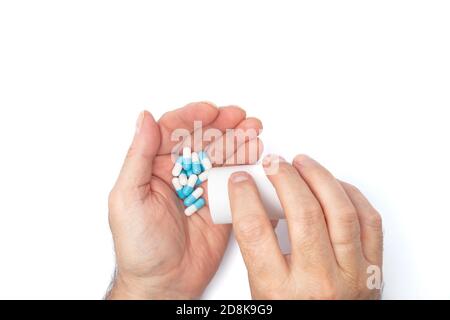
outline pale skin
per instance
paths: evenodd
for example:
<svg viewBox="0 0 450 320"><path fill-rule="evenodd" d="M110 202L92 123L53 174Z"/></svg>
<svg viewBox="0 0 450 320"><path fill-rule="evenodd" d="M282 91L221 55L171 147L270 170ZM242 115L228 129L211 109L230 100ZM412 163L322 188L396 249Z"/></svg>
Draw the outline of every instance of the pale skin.
<svg viewBox="0 0 450 320"><path fill-rule="evenodd" d="M142 112L137 121L136 132L116 183L110 194L109 201L109 219L114 241L117 267L114 282L106 298L113 299L186 299L199 298L217 269L227 246L231 225L213 225L207 205L191 217L185 216L182 202L175 194L171 184L173 163L170 154L178 141L172 141L171 134L174 129L183 128L192 132L194 127L193 120L202 121L204 129L213 128L223 132L227 129L262 130L261 122L255 118L247 118L245 111L240 108L232 106L218 108L209 102L193 103L165 114L157 122L149 112ZM259 152L262 151L258 137L235 143L231 152L224 147L229 141L223 137L211 142L205 140L202 147L224 150L214 161L220 163L235 156L234 151L254 150L255 143ZM204 187L206 201L208 195Z"/></svg>
<svg viewBox="0 0 450 320"><path fill-rule="evenodd" d="M333 175L316 161L304 155L298 155L291 164L278 157L268 157L263 160L264 168L273 168L276 160L279 170L267 176L275 187L286 216L291 247L291 255L282 255L274 231L259 197L258 191L251 176L244 172L238 172L232 175L229 182L229 193L233 219L233 228L247 268L252 296L255 299L380 299L380 288L368 288L367 283L367 267L372 266L382 267L382 229L380 216L358 189L347 183L338 181Z"/></svg>
<svg viewBox="0 0 450 320"><path fill-rule="evenodd" d="M382 265L382 237L380 216L365 198L355 187L337 180L325 169L307 156L297 156L292 164L280 160L278 173L268 175L276 190L286 214L292 250L291 255L283 255L279 249L272 222L268 220L252 178L246 173L235 173L229 180L229 194L233 217L233 228L247 267L252 298L259 299L375 299L380 297L380 290L369 290L366 285L368 265ZM116 260L116 274L107 298L112 299L185 299L200 298L205 288L217 270L227 245L231 229L231 225L213 225L207 205L191 217L185 217L181 200L177 198L171 185L171 169L173 165L170 153L177 142L171 140L170 132L178 127L193 130L193 120L202 120L204 128L215 128L223 132L227 129L262 129L262 123L257 118L247 118L243 110L234 106L218 108L209 103L201 101L167 113L156 122L149 112L141 113L137 122L135 135L121 171L109 199L109 218L115 246ZM231 165L239 150L247 154L256 144L259 155L262 150L261 141L256 137L242 141L213 159L215 166L226 160ZM201 148L222 148L231 142L223 137L212 141L203 141ZM263 160L265 166L273 165L274 156ZM254 162L253 158L246 156L242 164Z"/></svg>

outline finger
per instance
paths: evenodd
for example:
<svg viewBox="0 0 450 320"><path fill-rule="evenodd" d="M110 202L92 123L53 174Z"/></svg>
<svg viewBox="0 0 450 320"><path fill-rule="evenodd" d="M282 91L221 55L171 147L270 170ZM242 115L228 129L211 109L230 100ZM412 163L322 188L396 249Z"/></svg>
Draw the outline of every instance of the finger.
<svg viewBox="0 0 450 320"><path fill-rule="evenodd" d="M239 147L244 151L237 150L236 153L246 153L244 156L244 160L238 164L244 165L256 163L261 155L263 148L263 146L261 140L257 139L246 142L243 146ZM208 204L208 180L206 180L202 186L204 190L203 196ZM251 152L258 152L258 156L247 156ZM254 160L251 158L256 158L256 160L252 161ZM256 150L258 151L253 151Z"/></svg>
<svg viewBox="0 0 450 320"><path fill-rule="evenodd" d="M219 115L219 109L214 105L207 102L194 102L183 107L166 113L158 120L161 130L161 140L162 142L158 154L169 154L179 141L173 139L177 136L182 140L190 135L194 130L194 121L201 121L202 125L208 125L214 121Z"/></svg>
<svg viewBox="0 0 450 320"><path fill-rule="evenodd" d="M160 132L159 127L151 114L147 111L143 111L139 116L137 123L136 130L134 138L123 165L116 184L119 187L125 189L138 189L144 186L148 186L152 176L153 161L159 148L160 142Z"/></svg>
<svg viewBox="0 0 450 320"><path fill-rule="evenodd" d="M298 266L304 267L314 265L319 265L327 267L331 267L335 265L333 258L333 253L330 242L325 221L321 207L319 203L305 182L294 167L282 159L276 156L269 156L263 159L263 165L267 175L276 190L287 219L289 238L290 238L293 262Z"/></svg>
<svg viewBox="0 0 450 320"><path fill-rule="evenodd" d="M246 112L241 108L237 106L227 106L219 108L219 114L215 120L211 124L195 130L191 138L191 142L190 146L196 151L205 150L210 143L215 140L219 139L228 130L232 130L242 124L246 122Z"/></svg>
<svg viewBox="0 0 450 320"><path fill-rule="evenodd" d="M361 192L354 186L348 183L340 181L340 182L356 209L360 223L362 247L364 255L369 263L381 266L382 264L383 238L382 227L382 220L380 215Z"/></svg>
<svg viewBox="0 0 450 320"><path fill-rule="evenodd" d="M255 152L253 150L258 149L259 153L255 162L257 161L261 155L263 147L262 146L262 142L258 139L255 140L252 140L247 142L239 148L248 154L251 150L251 152ZM206 206L204 210L200 210L196 216L200 217L209 224L214 225L212 222L210 213L208 208ZM208 180L201 185L204 191L203 197L207 203L209 203L208 192ZM255 163L251 161L253 157L248 156L244 159L248 159L241 164L250 164ZM242 151L237 150L236 153L241 153ZM276 224L273 224L274 228L276 227ZM252 146L256 143L256 147Z"/></svg>
<svg viewBox="0 0 450 320"><path fill-rule="evenodd" d="M355 272L360 269L363 258L360 237L360 228L357 214L355 208L342 187L338 181L333 177L331 173L314 160L304 155L300 155L294 158L294 165L308 185L318 200L324 212L329 233L330 238L337 262L345 270Z"/></svg>
<svg viewBox="0 0 450 320"><path fill-rule="evenodd" d="M233 106L217 108L215 105L206 102L190 103L182 108L168 112L162 116L159 122L161 129L161 146L159 151L159 155L168 154L172 152L176 153L183 145L193 146L196 151L202 149L203 139L203 131L210 129L220 136L226 128L232 128L245 119L245 111L238 107Z"/></svg>
<svg viewBox="0 0 450 320"><path fill-rule="evenodd" d="M171 154L165 155L159 155L155 160L154 167L157 168L154 172L158 172L158 177L170 184L173 177L171 173L173 165ZM244 145L239 146L239 150L235 149L238 147L236 145L232 146L234 149L230 151L237 153L239 155L239 159L243 160L242 159L241 155L244 154L244 159L254 160L255 156L254 154L255 150L259 153L255 162L258 160L262 152L263 148L262 142L260 140L252 142L251 141L251 145L247 146L248 141L244 143ZM242 121L236 126L239 128L255 128L255 130L259 130L262 126L260 120L254 118L250 118ZM219 139L211 143L213 144L223 144L223 139ZM240 164L247 164L254 163L253 161L244 161ZM219 162L225 162L227 161L221 160ZM206 148L210 148L209 144ZM211 148L215 148L213 145ZM227 149L232 147L226 147ZM247 153L249 156L245 156Z"/></svg>
<svg viewBox="0 0 450 320"><path fill-rule="evenodd" d="M264 149L262 141L258 138L254 139L246 142L242 145L238 147L234 154L225 160L224 165L227 166L242 165L255 164L260 158Z"/></svg>
<svg viewBox="0 0 450 320"><path fill-rule="evenodd" d="M287 265L285 260L278 245L277 239L270 221L267 216L254 181L248 173L242 172L237 172L231 175L228 186L229 197L232 214L233 229L247 268L250 276L256 276L264 279L268 279L274 275L284 275L287 271Z"/></svg>
<svg viewBox="0 0 450 320"><path fill-rule="evenodd" d="M227 131L222 135L217 137L206 147L206 151L213 164L217 166L225 164L226 160L233 156L240 147L249 141L257 138L262 130L262 124L260 120L256 118L247 118L236 126Z"/></svg>

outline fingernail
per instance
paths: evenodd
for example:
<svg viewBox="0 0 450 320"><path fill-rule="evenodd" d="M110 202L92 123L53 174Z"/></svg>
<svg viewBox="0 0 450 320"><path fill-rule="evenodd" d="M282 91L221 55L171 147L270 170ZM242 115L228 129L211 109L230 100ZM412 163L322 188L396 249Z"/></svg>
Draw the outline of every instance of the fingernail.
<svg viewBox="0 0 450 320"><path fill-rule="evenodd" d="M200 103L207 104L217 109L219 107L214 103L212 102L207 100L203 100L198 103Z"/></svg>
<svg viewBox="0 0 450 320"><path fill-rule="evenodd" d="M277 163L286 162L286 160L282 157L278 155L271 154L271 155L266 156L263 160L262 165L263 163L263 167L268 167L272 165L273 164Z"/></svg>
<svg viewBox="0 0 450 320"><path fill-rule="evenodd" d="M310 157L307 155L302 154L304 155L299 155L294 158L294 164L300 167L305 166L306 166L309 164L314 162L314 160Z"/></svg>
<svg viewBox="0 0 450 320"><path fill-rule="evenodd" d="M134 133L138 134L139 133L142 126L143 121L144 119L145 113L143 110L139 115L137 120L136 123L136 132Z"/></svg>
<svg viewBox="0 0 450 320"><path fill-rule="evenodd" d="M237 183L249 180L249 176L248 173L241 171L243 172L236 172L231 175L230 179L232 183Z"/></svg>

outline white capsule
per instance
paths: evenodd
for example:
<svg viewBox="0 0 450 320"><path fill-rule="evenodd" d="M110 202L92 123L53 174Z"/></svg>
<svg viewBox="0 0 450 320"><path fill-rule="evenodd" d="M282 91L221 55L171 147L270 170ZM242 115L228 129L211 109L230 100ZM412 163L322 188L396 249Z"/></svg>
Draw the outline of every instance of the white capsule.
<svg viewBox="0 0 450 320"><path fill-rule="evenodd" d="M202 172L199 176L198 174L198 179L196 183L196 185L199 185L208 179L209 171L210 170Z"/></svg>
<svg viewBox="0 0 450 320"><path fill-rule="evenodd" d="M205 151L201 151L198 155L199 155L199 158L204 169L204 170L208 170L212 168L212 164L206 152Z"/></svg>
<svg viewBox="0 0 450 320"><path fill-rule="evenodd" d="M188 178L186 174L187 173L182 172L179 176L178 179L179 177L179 181L182 186L185 186L187 184Z"/></svg>
<svg viewBox="0 0 450 320"><path fill-rule="evenodd" d="M202 166L200 161L199 156L197 152L192 152L191 156L192 158L192 172L197 175L201 173L202 171Z"/></svg>
<svg viewBox="0 0 450 320"><path fill-rule="evenodd" d="M193 174L189 177L187 184L183 187L183 194L186 196L190 195L193 191L193 189L195 186L198 179L197 175Z"/></svg>
<svg viewBox="0 0 450 320"><path fill-rule="evenodd" d="M182 164L183 158L180 156L179 156L176 161L172 170L172 175L175 177L179 176L183 168L182 169Z"/></svg>
<svg viewBox="0 0 450 320"><path fill-rule="evenodd" d="M195 201L192 205L186 208L184 212L185 212L185 215L190 216L194 213L201 209L205 204L205 202L204 198L199 198L199 199Z"/></svg>
<svg viewBox="0 0 450 320"><path fill-rule="evenodd" d="M196 182L198 178L198 176L194 174L192 174L189 178L186 185L192 187L194 187Z"/></svg>
<svg viewBox="0 0 450 320"><path fill-rule="evenodd" d="M179 178L175 177L172 180L172 184L177 191L181 189L182 189L182 185L180 183Z"/></svg>
<svg viewBox="0 0 450 320"><path fill-rule="evenodd" d="M199 187L200 188L195 189L188 197L184 199L184 204L187 208L188 207L191 205L198 199L202 196L204 191L203 188Z"/></svg>
<svg viewBox="0 0 450 320"><path fill-rule="evenodd" d="M184 211L186 216L190 216L198 210L195 205L192 205L188 207L184 210L186 211Z"/></svg>
<svg viewBox="0 0 450 320"><path fill-rule="evenodd" d="M172 183L176 191L176 193L180 199L185 199L186 195L185 197L183 187L180 183L178 178L176 177L175 176L172 180Z"/></svg>

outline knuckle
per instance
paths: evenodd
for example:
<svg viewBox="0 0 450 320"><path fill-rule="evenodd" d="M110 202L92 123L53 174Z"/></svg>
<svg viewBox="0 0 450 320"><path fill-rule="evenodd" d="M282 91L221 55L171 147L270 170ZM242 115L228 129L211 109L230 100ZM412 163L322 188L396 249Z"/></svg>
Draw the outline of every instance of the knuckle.
<svg viewBox="0 0 450 320"><path fill-rule="evenodd" d="M335 211L339 214L336 214L336 218L340 224L349 225L347 226L352 226L356 224L359 224L358 219L358 215L355 209L351 207L345 207Z"/></svg>
<svg viewBox="0 0 450 320"><path fill-rule="evenodd" d="M323 219L323 215L321 209L319 205L315 203L309 203L311 204L306 203L299 209L300 215L299 213L299 218L304 226L308 227L316 225L322 221Z"/></svg>
<svg viewBox="0 0 450 320"><path fill-rule="evenodd" d="M351 235L347 235L345 236L335 237L332 241L332 245L335 251L340 250L338 251L343 251L347 252L349 251L353 251L357 249L359 250L360 244L360 239L356 237Z"/></svg>
<svg viewBox="0 0 450 320"><path fill-rule="evenodd" d="M265 238L267 229L266 227L255 214L253 214L241 219L236 223L235 227L235 231L238 238L241 241L249 243L254 243L259 242Z"/></svg>
<svg viewBox="0 0 450 320"><path fill-rule="evenodd" d="M357 223L348 228L344 228L339 232L335 233L333 237L331 238L333 246L336 250L339 246L342 249L348 250L352 248L356 248L355 246L359 247L361 245L360 234L360 230L359 223Z"/></svg>
<svg viewBox="0 0 450 320"><path fill-rule="evenodd" d="M356 194L361 194L361 190L360 192L359 188L352 184L345 182L344 183L345 186L351 193Z"/></svg>
<svg viewBox="0 0 450 320"><path fill-rule="evenodd" d="M283 177L285 177L291 175L294 171L293 167L288 163L286 162L278 162L278 173L277 171L278 176Z"/></svg>
<svg viewBox="0 0 450 320"><path fill-rule="evenodd" d="M367 218L367 225L372 228L378 231L381 231L382 229L382 218L380 214L376 211L373 211Z"/></svg>

